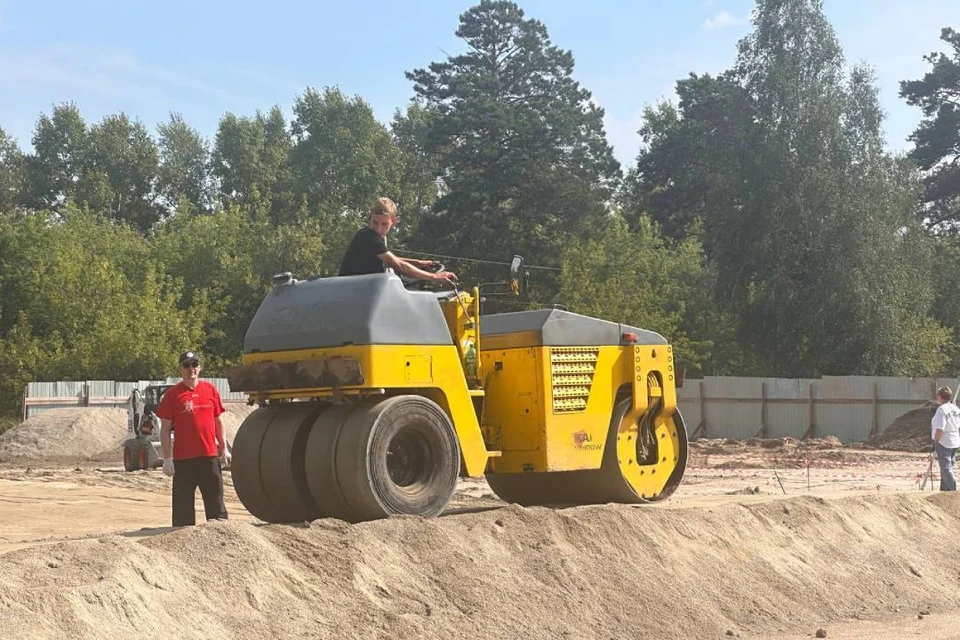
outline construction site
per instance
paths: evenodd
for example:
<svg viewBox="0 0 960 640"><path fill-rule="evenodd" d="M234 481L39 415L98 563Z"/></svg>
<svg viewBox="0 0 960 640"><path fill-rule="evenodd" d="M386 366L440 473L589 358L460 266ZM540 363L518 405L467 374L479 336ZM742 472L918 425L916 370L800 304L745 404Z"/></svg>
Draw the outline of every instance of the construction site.
<svg viewBox="0 0 960 640"><path fill-rule="evenodd" d="M38 414L0 437L0 492L5 516L0 525L0 638L230 637L551 638L768 638L957 637L960 571L942 560L944 549L954 549L960 511L955 495L932 491L938 480L928 452L930 407L909 411L868 441L843 445L837 438L700 439L690 442L685 479L668 500L639 505L523 506L502 502L483 479L461 478L440 517L398 516L353 524L334 518L270 525L250 514L238 498L229 472L223 472L230 520L177 529L170 528L170 480L157 469L125 471L120 457L128 415L123 409L58 409ZM257 408L232 404L223 421L231 444L241 423Z"/></svg>

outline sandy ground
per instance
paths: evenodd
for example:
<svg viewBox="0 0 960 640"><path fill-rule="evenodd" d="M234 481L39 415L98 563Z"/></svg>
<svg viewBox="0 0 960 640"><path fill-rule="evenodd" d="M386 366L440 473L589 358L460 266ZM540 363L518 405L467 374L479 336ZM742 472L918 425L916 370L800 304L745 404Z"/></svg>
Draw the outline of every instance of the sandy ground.
<svg viewBox="0 0 960 640"><path fill-rule="evenodd" d="M812 638L821 630L829 638L960 638L960 570L955 564L960 517L959 495L933 492L925 446L929 417L923 410L907 414L865 445L843 446L833 438L800 443L792 439L739 441L701 440L691 444L686 478L674 496L655 505L525 509L499 501L483 480L463 479L447 511L437 519L398 518L354 525L328 519L297 525L269 525L256 521L237 500L229 472L224 477L230 521L170 529L170 481L159 470L123 472L119 445L125 437L125 415L121 411L86 409L44 413L0 437L0 639L93 638L411 638ZM238 407L229 415L228 440L249 408Z"/></svg>
<svg viewBox="0 0 960 640"><path fill-rule="evenodd" d="M693 444L685 482L671 499L650 506L607 505L561 509L526 509L499 502L482 480L464 480L444 517L427 521L407 517L357 525L324 520L300 527L260 524L241 507L226 473L226 498L232 521L170 530L170 481L158 470L124 473L120 463L85 461L70 464L15 461L0 464L0 638L262 637L711 638L811 638L821 628L829 638L960 638L960 569L954 568L960 504L955 495L919 490L930 459L924 454L833 447L755 446L732 442L707 441Z"/></svg>

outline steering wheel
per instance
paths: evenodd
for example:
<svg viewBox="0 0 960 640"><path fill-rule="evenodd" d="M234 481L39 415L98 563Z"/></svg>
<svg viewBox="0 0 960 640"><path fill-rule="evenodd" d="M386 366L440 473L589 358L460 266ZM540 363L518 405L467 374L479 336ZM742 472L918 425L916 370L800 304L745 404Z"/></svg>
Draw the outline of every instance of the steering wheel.
<svg viewBox="0 0 960 640"><path fill-rule="evenodd" d="M405 288L416 288L421 290L426 289L427 284L432 281L421 278L412 278L401 274L399 276ZM439 273L446 270L444 264L437 262L430 267L421 268L421 270L433 273Z"/></svg>

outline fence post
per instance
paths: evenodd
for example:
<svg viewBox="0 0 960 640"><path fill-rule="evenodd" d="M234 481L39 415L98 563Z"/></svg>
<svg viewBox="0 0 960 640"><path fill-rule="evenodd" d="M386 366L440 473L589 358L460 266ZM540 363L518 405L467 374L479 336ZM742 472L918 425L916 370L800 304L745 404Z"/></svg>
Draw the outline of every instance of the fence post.
<svg viewBox="0 0 960 640"><path fill-rule="evenodd" d="M808 386L808 425L806 431L801 439L802 440L806 440L814 436L815 430L815 410L814 387L812 380Z"/></svg>
<svg viewBox="0 0 960 640"><path fill-rule="evenodd" d="M878 385L875 380L872 385L872 405L871 428L869 435L871 437L875 435L879 432L878 399Z"/></svg>
<svg viewBox="0 0 960 640"><path fill-rule="evenodd" d="M761 382L760 415L760 419L761 427L754 437L767 437L768 432L767 423L767 419L766 386L766 382Z"/></svg>

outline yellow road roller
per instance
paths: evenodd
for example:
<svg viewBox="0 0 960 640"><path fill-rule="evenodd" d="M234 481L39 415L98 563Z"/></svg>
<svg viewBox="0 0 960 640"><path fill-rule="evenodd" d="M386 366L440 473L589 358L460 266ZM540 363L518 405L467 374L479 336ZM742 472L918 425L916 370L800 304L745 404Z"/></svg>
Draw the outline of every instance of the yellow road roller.
<svg viewBox="0 0 960 640"><path fill-rule="evenodd" d="M672 347L658 333L553 308L480 316L480 290L427 291L406 287L400 276L388 273L298 280L287 274L278 275L245 334L242 364L227 371L231 391L245 391L260 407L243 422L233 444L232 478L238 497L251 514L266 522L293 522L329 517L355 522L403 514L433 517L444 511L460 476L484 477L500 499L524 505L570 505L656 501L668 497L680 484L687 460L687 434L676 404L676 386Z"/></svg>

